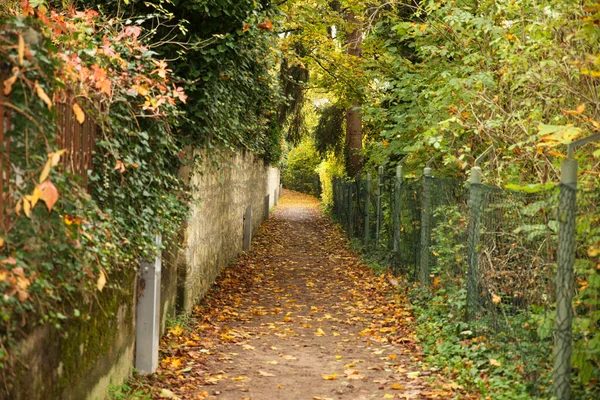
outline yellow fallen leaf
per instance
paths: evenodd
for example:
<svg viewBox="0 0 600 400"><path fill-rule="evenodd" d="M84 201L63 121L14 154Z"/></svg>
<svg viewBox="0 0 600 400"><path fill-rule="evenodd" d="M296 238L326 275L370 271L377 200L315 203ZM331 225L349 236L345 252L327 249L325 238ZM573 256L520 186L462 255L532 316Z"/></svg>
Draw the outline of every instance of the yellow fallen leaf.
<svg viewBox="0 0 600 400"><path fill-rule="evenodd" d="M315 332L315 336L325 336L325 332L320 328L317 328L319 329Z"/></svg>
<svg viewBox="0 0 600 400"><path fill-rule="evenodd" d="M420 373L421 372L415 371L417 372L411 372L407 373L407 377L410 379L415 379L419 377Z"/></svg>
<svg viewBox="0 0 600 400"><path fill-rule="evenodd" d="M492 301L494 304L498 304L501 303L502 300L500 296L494 294L493 296L492 294Z"/></svg>
<svg viewBox="0 0 600 400"><path fill-rule="evenodd" d="M322 375L322 378L325 380L335 380L337 378L338 374L334 374L336 373L329 375Z"/></svg>
<svg viewBox="0 0 600 400"><path fill-rule="evenodd" d="M383 398L386 399L391 399L395 397L395 396L391 394L387 394L387 393L383 395Z"/></svg>
<svg viewBox="0 0 600 400"><path fill-rule="evenodd" d="M169 334L177 337L182 335L184 331L179 325L176 325L176 326L168 331Z"/></svg>
<svg viewBox="0 0 600 400"><path fill-rule="evenodd" d="M489 359L490 364L493 366L499 367L502 366L502 363L495 359Z"/></svg>
<svg viewBox="0 0 600 400"><path fill-rule="evenodd" d="M405 390L405 386L402 385L398 383L395 383L390 386L391 391L392 390Z"/></svg>
<svg viewBox="0 0 600 400"><path fill-rule="evenodd" d="M274 361L268 361L267 364L273 365L277 365L278 363L279 362L272 360Z"/></svg>
<svg viewBox="0 0 600 400"><path fill-rule="evenodd" d="M245 376L239 376L231 379L234 381L246 381L248 378Z"/></svg>

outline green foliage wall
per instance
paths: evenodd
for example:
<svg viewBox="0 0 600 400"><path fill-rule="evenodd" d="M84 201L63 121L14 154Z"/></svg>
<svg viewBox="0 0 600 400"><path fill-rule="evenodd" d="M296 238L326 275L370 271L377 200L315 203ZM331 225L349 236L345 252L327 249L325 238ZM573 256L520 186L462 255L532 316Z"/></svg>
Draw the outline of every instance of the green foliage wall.
<svg viewBox="0 0 600 400"><path fill-rule="evenodd" d="M317 168L321 161L316 150L313 141L306 139L289 152L284 170L283 181L285 188L315 195L319 195L319 184L315 185L318 181Z"/></svg>

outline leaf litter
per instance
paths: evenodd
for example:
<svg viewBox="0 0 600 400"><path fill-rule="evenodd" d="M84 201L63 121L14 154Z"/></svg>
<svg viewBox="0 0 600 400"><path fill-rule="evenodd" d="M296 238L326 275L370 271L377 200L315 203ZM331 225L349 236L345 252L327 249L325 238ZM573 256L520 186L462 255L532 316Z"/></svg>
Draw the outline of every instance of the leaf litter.
<svg viewBox="0 0 600 400"><path fill-rule="evenodd" d="M203 301L194 309L193 322L188 327L176 326L168 331L161 341L159 370L153 376L137 379L155 398L204 399L345 399L350 400L391 398L402 399L475 399L449 378L430 370L423 360L418 341L411 328L414 320L405 297L396 288L399 280L386 274L375 275L348 246L348 241L340 229L324 215L315 197L284 190L284 196L272 218L261 227L252 245L252 250L240 256L235 264L225 268Z"/></svg>

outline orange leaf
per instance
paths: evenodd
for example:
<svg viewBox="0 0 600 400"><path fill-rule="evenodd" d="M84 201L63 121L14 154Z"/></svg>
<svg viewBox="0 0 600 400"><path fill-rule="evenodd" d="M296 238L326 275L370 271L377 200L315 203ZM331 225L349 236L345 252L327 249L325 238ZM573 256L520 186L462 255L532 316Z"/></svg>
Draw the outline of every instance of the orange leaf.
<svg viewBox="0 0 600 400"><path fill-rule="evenodd" d="M577 108L576 110L578 114L580 114L584 112L585 108L585 104L580 104Z"/></svg>
<svg viewBox="0 0 600 400"><path fill-rule="evenodd" d="M266 21L258 24L258 26L259 28L265 30L272 30L273 26L271 19Z"/></svg>
<svg viewBox="0 0 600 400"><path fill-rule="evenodd" d="M77 103L73 103L73 104L72 108L74 113L77 120L80 124L83 124L85 120L85 114L82 109Z"/></svg>
<svg viewBox="0 0 600 400"><path fill-rule="evenodd" d="M4 81L4 95L7 96L11 93L13 84L16 82L18 76L17 75L13 75L13 76L9 78Z"/></svg>
<svg viewBox="0 0 600 400"><path fill-rule="evenodd" d="M58 191L57 189L50 180L46 180L39 186L41 191L40 199L45 202L49 212L51 212L53 207L57 201L59 197Z"/></svg>

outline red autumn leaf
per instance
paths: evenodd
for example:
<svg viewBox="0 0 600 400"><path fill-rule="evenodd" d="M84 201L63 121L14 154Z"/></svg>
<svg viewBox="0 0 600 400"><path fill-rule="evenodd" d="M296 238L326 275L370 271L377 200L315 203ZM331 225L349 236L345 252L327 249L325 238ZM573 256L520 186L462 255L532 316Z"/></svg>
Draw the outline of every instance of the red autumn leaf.
<svg viewBox="0 0 600 400"><path fill-rule="evenodd" d="M266 21L258 24L258 26L259 28L265 30L272 30L273 26L271 19Z"/></svg>
<svg viewBox="0 0 600 400"><path fill-rule="evenodd" d="M26 16L32 15L34 14L34 10L30 5L28 0L24 0L20 3L22 10L23 16L28 17Z"/></svg>
<svg viewBox="0 0 600 400"><path fill-rule="evenodd" d="M47 207L49 212L51 212L53 207L57 201L59 197L58 191L57 189L50 180L45 180L40 186L41 194L40 199L44 201Z"/></svg>

